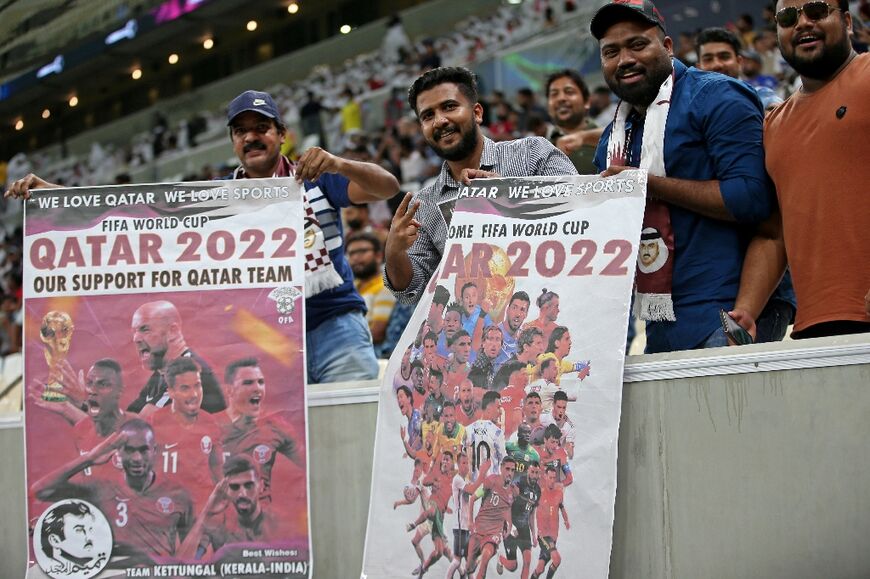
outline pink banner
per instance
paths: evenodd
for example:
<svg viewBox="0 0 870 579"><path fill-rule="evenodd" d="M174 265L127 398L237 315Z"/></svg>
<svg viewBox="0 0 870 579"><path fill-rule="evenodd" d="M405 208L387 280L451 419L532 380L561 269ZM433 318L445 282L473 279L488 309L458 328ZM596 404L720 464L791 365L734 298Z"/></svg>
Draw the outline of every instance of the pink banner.
<svg viewBox="0 0 870 579"><path fill-rule="evenodd" d="M25 410L29 522L32 539L27 577L78 578L127 576L208 577L217 576L310 577L311 557L308 511L301 194L291 179L151 185L37 192L27 205L25 225ZM263 195L263 188L282 193Z"/></svg>

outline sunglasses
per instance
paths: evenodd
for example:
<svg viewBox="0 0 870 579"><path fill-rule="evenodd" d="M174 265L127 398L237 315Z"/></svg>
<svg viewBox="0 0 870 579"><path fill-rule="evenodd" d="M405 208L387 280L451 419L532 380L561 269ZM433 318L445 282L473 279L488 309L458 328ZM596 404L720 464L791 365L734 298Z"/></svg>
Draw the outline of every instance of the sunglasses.
<svg viewBox="0 0 870 579"><path fill-rule="evenodd" d="M805 3L802 7L784 7L775 14L775 19L778 25L783 28L792 28L797 22L802 12L810 21L819 21L825 19L835 10L840 10L840 8L834 7L823 1L813 1Z"/></svg>

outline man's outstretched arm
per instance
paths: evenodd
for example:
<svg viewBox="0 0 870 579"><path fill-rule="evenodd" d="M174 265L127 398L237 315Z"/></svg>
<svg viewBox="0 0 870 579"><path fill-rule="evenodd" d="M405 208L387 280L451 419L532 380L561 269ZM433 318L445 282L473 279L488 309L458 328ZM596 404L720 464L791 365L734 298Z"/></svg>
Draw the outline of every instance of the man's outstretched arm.
<svg viewBox="0 0 870 579"><path fill-rule="evenodd" d="M107 462L115 451L122 446L127 439L126 434L120 433L115 433L106 438L90 451L73 459L35 482L32 489L39 500L46 501L50 500L57 494L79 494L74 491L84 488L68 482L70 478L89 467ZM63 491L73 491L68 493Z"/></svg>
<svg viewBox="0 0 870 579"><path fill-rule="evenodd" d="M314 183L323 173L332 173L339 174L347 178L350 182L348 186L348 197L352 203L365 203L392 198L399 190L398 180L390 173L375 163L350 160L334 155L319 147L312 147L301 156L295 167L295 175L298 181L306 180Z"/></svg>

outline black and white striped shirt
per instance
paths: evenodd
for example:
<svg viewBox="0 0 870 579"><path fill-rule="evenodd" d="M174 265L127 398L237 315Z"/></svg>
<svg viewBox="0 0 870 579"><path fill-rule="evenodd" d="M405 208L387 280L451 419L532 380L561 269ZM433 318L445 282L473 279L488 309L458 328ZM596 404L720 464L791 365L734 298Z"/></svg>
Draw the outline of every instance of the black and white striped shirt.
<svg viewBox="0 0 870 579"><path fill-rule="evenodd" d="M393 288L385 274L385 284L401 303L413 304L418 301L431 277L441 260L446 241L448 227L459 190L460 184L451 176L448 165L445 161L435 183L420 190L413 199L423 202L415 215L422 225L415 242L408 251L413 273L411 282L405 290L399 291ZM511 141L495 142L483 136L484 146L481 157L480 169L497 173L505 177L577 175L577 171L567 156L543 137L528 137Z"/></svg>

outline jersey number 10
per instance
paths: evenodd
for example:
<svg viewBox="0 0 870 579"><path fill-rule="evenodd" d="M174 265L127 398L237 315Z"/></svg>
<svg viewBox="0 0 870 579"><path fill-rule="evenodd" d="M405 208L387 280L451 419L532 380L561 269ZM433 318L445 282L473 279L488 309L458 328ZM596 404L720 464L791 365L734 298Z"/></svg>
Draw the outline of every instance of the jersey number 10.
<svg viewBox="0 0 870 579"><path fill-rule="evenodd" d="M473 470L477 471L482 463L492 458L492 454L490 446L486 441L479 441L472 447L473 465Z"/></svg>

